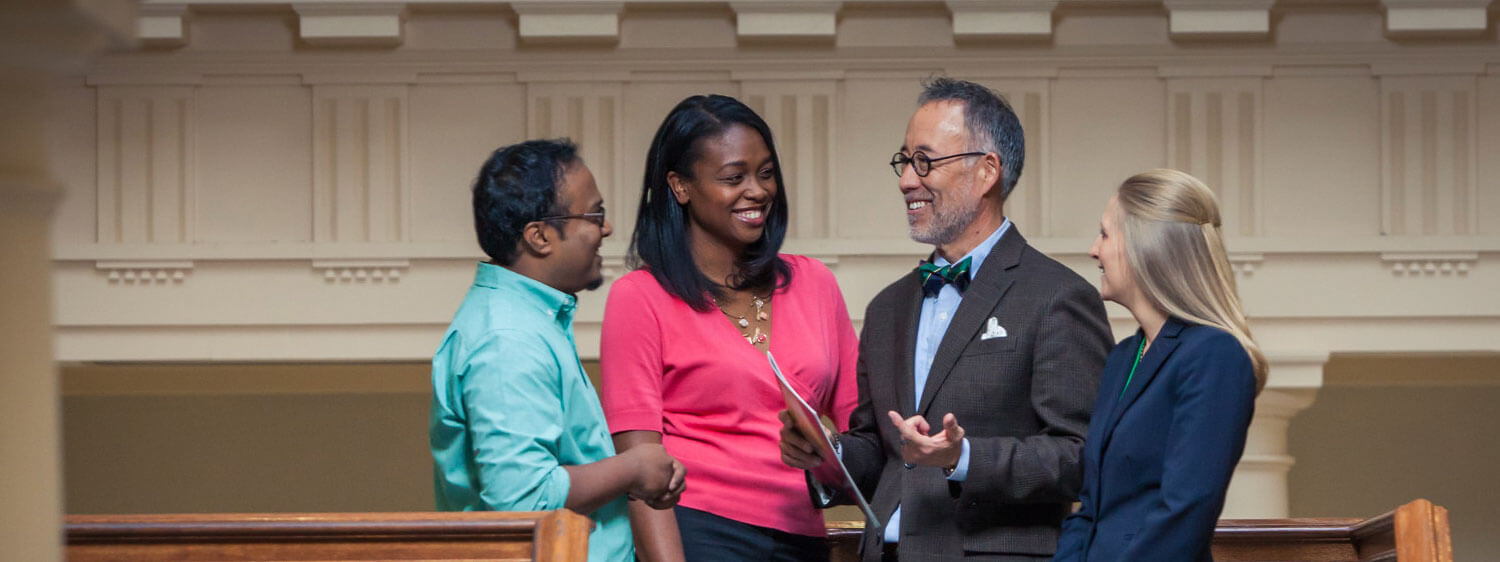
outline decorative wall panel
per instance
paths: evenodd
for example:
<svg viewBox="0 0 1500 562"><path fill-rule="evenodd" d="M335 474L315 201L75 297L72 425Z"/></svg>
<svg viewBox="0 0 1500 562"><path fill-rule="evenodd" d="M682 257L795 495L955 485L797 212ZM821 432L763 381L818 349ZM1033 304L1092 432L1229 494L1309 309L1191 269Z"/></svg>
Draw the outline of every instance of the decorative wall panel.
<svg viewBox="0 0 1500 562"><path fill-rule="evenodd" d="M1381 79L1382 154L1384 173L1382 177L1383 233L1390 235L1459 235L1477 233L1475 124L1476 120L1476 81L1474 76L1388 76Z"/></svg>
<svg viewBox="0 0 1500 562"><path fill-rule="evenodd" d="M1260 158L1263 133L1262 118L1263 78L1168 78L1167 83L1167 166L1189 172L1203 181L1219 196L1225 231L1241 235L1261 234L1261 198L1258 187L1261 180Z"/></svg>
<svg viewBox="0 0 1500 562"><path fill-rule="evenodd" d="M538 80L527 83L527 138L544 138L567 137L579 145L582 155L600 188L606 209L618 209L622 203L633 202L638 194L638 187L631 187L631 182L623 182L621 155L622 151L622 83L613 81L596 81L592 74L587 82L583 77L565 77L576 81Z"/></svg>
<svg viewBox="0 0 1500 562"><path fill-rule="evenodd" d="M1050 153L1048 146L1052 142L1050 116L1051 79L1015 80L977 79L982 83L998 91L1008 100L1020 121L1024 132L1025 152L1022 174L1005 205L1005 213L1038 237L1051 235L1051 226L1046 219L1053 191L1049 166Z"/></svg>
<svg viewBox="0 0 1500 562"><path fill-rule="evenodd" d="M194 243L307 243L313 240L313 121L312 88L303 85L297 76L279 76L273 84L269 78L250 84L205 84L196 91L197 116L195 137L196 205L192 211L197 227Z"/></svg>
<svg viewBox="0 0 1500 562"><path fill-rule="evenodd" d="M193 166L194 88L185 86L143 87L100 87L98 98L98 182L97 187L98 239L99 243L184 243L193 239L193 223L190 211L193 207Z"/></svg>
<svg viewBox="0 0 1500 562"><path fill-rule="evenodd" d="M822 238L836 231L835 190L830 188L835 184L831 155L835 153L837 83L832 79L806 79L768 80L763 77L743 77L741 99L765 119L773 131L784 180L788 186L790 213L789 238Z"/></svg>
<svg viewBox="0 0 1500 562"><path fill-rule="evenodd" d="M481 164L498 147L526 140L526 88L507 76L490 76L452 77L444 81L434 76L414 86L410 93L410 164L412 183L410 240L414 242L458 242L473 244L475 235L471 217L471 188Z"/></svg>
<svg viewBox="0 0 1500 562"><path fill-rule="evenodd" d="M1131 68L1107 73L1100 71L1063 73L1053 83L1048 117L1050 133L1046 196L1057 203L1046 209L1047 236L1076 237L1078 245L1068 250L1085 252L1091 240L1098 232L1101 212L1121 181L1143 170L1165 166L1167 107L1164 82L1153 70L1148 74ZM1031 238L1036 229L1022 223L1021 231ZM1030 174L1031 161L1022 178Z"/></svg>
<svg viewBox="0 0 1500 562"><path fill-rule="evenodd" d="M1095 279L1087 252L1106 199L1120 180L1144 169L1175 165L1205 179L1221 196L1242 296L1256 319L1409 317L1494 319L1496 306L1470 295L1495 277L1496 238L1479 223L1494 215L1494 166L1478 160L1497 139L1496 50L1475 45L1380 43L1378 14L1285 11L1286 29L1255 45L1182 45L1170 38L1161 10L1096 11L1064 2L1053 44L966 43L949 47L952 19L941 6L863 4L842 15L834 47L797 44L738 47L704 30L732 32L724 5L622 11L622 46L645 25L697 29L644 47L528 44L520 51L496 44L477 27L433 43L430 37L391 51L279 47L285 38L263 39L292 12L284 5L205 12L183 49L116 52L90 66L67 105L87 109L56 123L58 144L77 153L58 157L75 211L64 216L69 229L56 239L59 340L68 360L143 359L141 346L82 343L79 333L125 333L140 327L224 325L222 337L299 325L338 339L351 323L440 332L480 253L474 245L467 192L476 166L494 147L528 138L567 136L576 139L596 176L618 233L600 250L612 274L622 271L646 147L667 109L688 94L722 92L740 97L764 116L776 133L793 208L787 251L816 256L832 265L856 322L867 300L929 248L908 240L896 182L885 163L899 144L923 79L940 74L979 81L1007 95L1027 134L1026 163L1006 210L1034 246ZM595 354L603 291L581 296L578 325L581 354ZM413 29L438 29L468 16L437 4L409 13ZM1336 36L1358 50L1330 47L1305 30L1370 23L1376 34ZM1260 332L1274 347L1328 347L1314 339L1281 339L1275 328ZM245 340L236 357L289 358ZM329 360L393 353L383 344ZM182 345L162 344L152 357L172 361ZM408 346L407 359L431 352L426 339ZM933 25L937 36L914 38L896 35ZM1122 330L1129 316L1111 308Z"/></svg>
<svg viewBox="0 0 1500 562"><path fill-rule="evenodd" d="M318 85L313 87L314 237L315 242L392 242L406 240L408 231L409 207L407 152L407 86Z"/></svg>

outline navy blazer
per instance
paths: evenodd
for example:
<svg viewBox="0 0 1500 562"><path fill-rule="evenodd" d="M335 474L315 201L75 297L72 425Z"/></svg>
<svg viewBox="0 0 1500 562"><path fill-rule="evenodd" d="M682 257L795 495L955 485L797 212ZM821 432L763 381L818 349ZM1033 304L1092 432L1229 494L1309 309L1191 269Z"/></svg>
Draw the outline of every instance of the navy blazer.
<svg viewBox="0 0 1500 562"><path fill-rule="evenodd" d="M1127 389L1125 385L1143 335L1139 331L1116 346L1107 359L1084 450L1084 485L1080 496L1081 508L1065 520L1055 561L1211 561L1211 541L1232 474L1243 451L1258 389L1251 360L1239 342L1224 330L1169 318L1140 362Z"/></svg>

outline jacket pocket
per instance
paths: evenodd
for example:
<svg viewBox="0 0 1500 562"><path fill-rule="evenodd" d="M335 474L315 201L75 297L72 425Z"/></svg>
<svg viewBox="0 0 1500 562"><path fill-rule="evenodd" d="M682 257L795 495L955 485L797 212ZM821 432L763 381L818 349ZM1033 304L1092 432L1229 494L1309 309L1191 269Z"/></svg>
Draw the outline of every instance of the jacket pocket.
<svg viewBox="0 0 1500 562"><path fill-rule="evenodd" d="M966 347L963 354L967 356L1014 352L1016 348L1016 336L1012 335L1001 337L992 337L988 339L983 339L983 333L975 336Z"/></svg>

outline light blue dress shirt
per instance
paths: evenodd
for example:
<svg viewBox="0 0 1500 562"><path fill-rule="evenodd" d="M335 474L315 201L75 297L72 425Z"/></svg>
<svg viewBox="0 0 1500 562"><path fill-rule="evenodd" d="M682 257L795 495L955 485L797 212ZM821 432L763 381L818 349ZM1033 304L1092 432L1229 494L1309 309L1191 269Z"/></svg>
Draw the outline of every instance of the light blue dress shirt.
<svg viewBox="0 0 1500 562"><path fill-rule="evenodd" d="M950 323L962 300L962 294L951 284L945 284L937 295L923 298L914 354L914 408L919 406L935 355ZM971 280L976 277L983 263L995 245L1010 228L1011 223L1007 218L998 229L965 256L970 259L969 275ZM955 469L947 479L961 483L966 479L970 455L970 446L966 437L962 442L961 454ZM884 542L899 542L901 509L898 505L886 525L884 532ZM949 261L939 255L934 258L934 264L941 266L951 265ZM934 427L941 426L941 418L928 420Z"/></svg>
<svg viewBox="0 0 1500 562"><path fill-rule="evenodd" d="M542 511L564 508L570 488L570 476L563 467L597 462L615 454L599 399L579 361L571 327L577 299L537 281L492 264L480 263L472 286L456 314L432 362L433 399L430 416L430 443L435 462L435 493L438 510ZM625 494L588 515L597 523L589 536L590 561L632 561L634 554Z"/></svg>

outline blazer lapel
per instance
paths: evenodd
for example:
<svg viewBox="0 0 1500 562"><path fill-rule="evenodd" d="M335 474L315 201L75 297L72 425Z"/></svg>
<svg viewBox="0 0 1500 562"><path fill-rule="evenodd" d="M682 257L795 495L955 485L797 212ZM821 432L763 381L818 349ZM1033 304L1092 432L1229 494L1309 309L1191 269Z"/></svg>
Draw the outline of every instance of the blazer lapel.
<svg viewBox="0 0 1500 562"><path fill-rule="evenodd" d="M964 294L957 310L938 347L922 393L917 413L925 415L938 390L944 383L962 352L993 312L997 304L1015 280L1015 274L1012 270L1019 264L1021 252L1027 244L1013 223L1010 230L998 240ZM916 332L914 323L912 333Z"/></svg>
<svg viewBox="0 0 1500 562"><path fill-rule="evenodd" d="M1178 345L1179 341L1178 336L1185 325L1175 319L1169 318L1160 330L1156 339L1146 351L1135 371L1123 395L1108 412L1104 427L1102 452L1107 447L1114 431L1125 411L1140 397ZM1117 392L1113 389L1102 389L1101 391Z"/></svg>
<svg viewBox="0 0 1500 562"><path fill-rule="evenodd" d="M894 354L895 364L891 370L895 378L895 385L897 392L898 410L904 418L913 415L913 409L916 397L914 387L914 353L923 296L923 292L915 274L909 274L903 279L900 292L905 294L898 301L893 312L894 334L903 339L899 344Z"/></svg>

